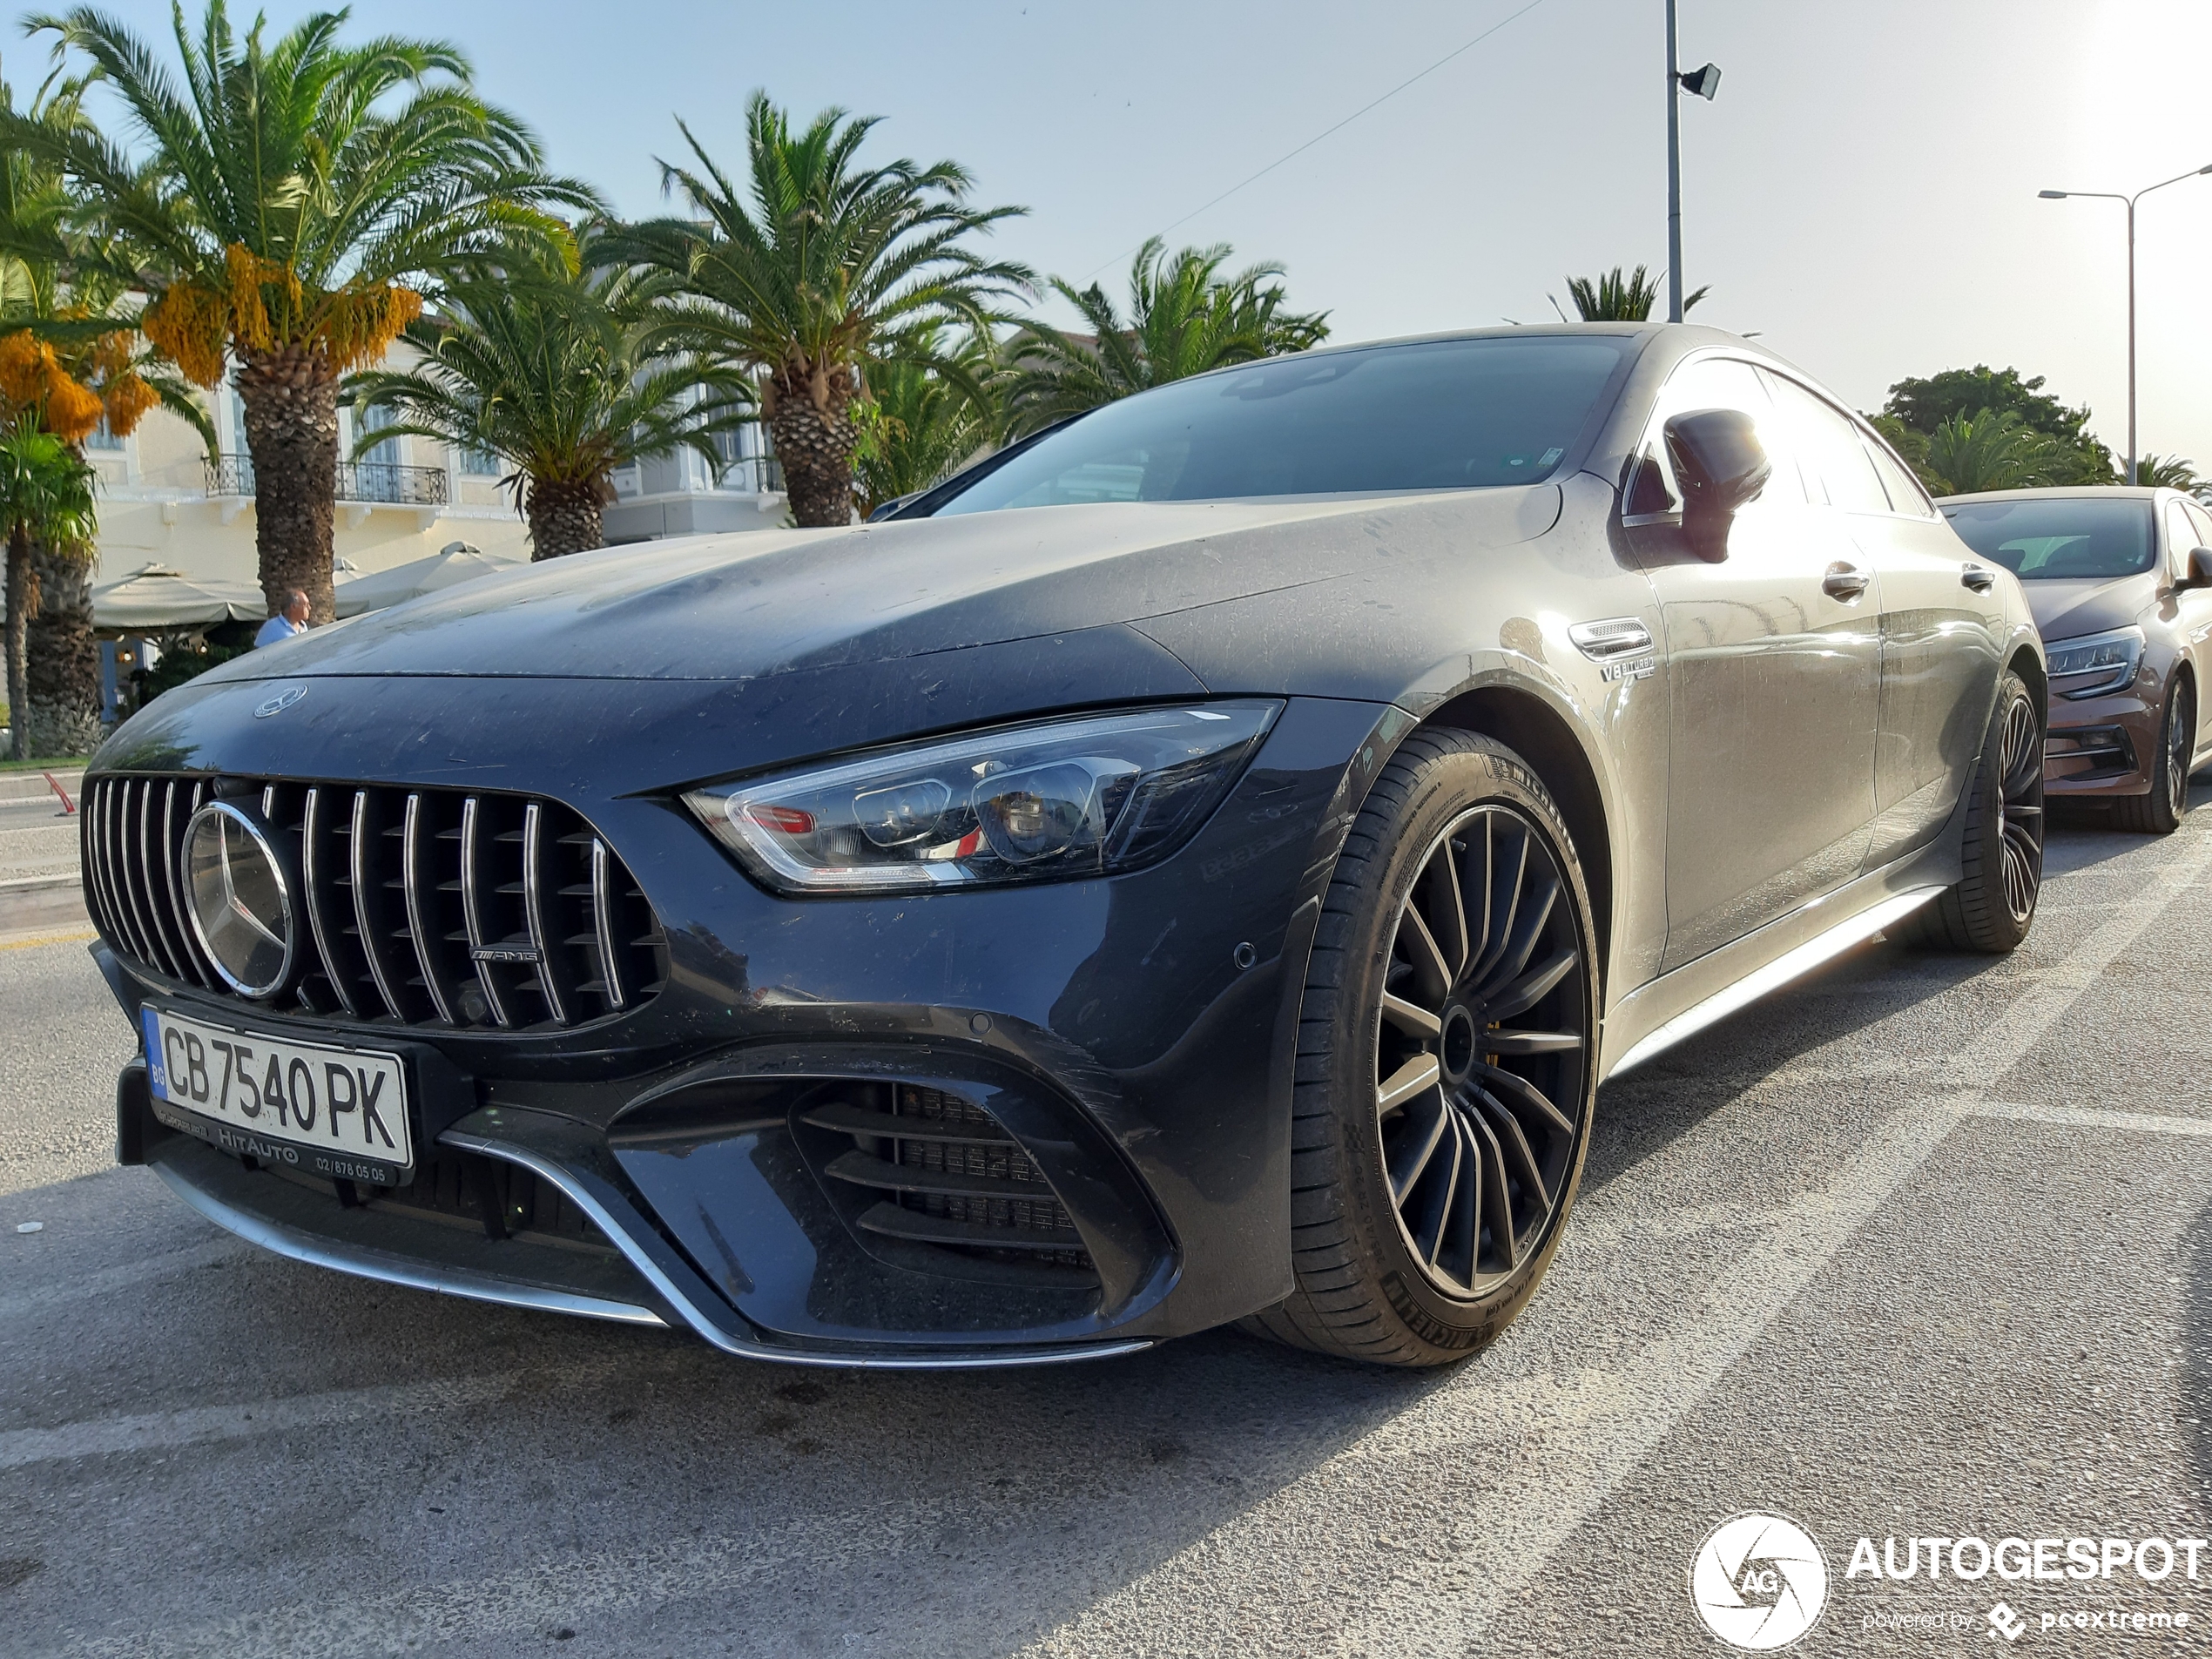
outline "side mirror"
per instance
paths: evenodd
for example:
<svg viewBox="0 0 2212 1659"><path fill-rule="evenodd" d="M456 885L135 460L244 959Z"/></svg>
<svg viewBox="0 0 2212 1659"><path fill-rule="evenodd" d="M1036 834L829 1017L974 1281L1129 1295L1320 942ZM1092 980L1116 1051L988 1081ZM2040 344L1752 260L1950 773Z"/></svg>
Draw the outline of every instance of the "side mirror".
<svg viewBox="0 0 2212 1659"><path fill-rule="evenodd" d="M2180 585L2185 588L2212 588L2212 548L2198 547L2189 554L2188 575Z"/></svg>
<svg viewBox="0 0 2212 1659"><path fill-rule="evenodd" d="M1683 528L1693 550L1710 562L1725 559L1729 529L1734 513L1760 495L1772 474L1772 464L1758 438L1752 416L1741 411L1716 408L1683 413L1668 420L1663 429L1676 478L1683 490Z"/></svg>

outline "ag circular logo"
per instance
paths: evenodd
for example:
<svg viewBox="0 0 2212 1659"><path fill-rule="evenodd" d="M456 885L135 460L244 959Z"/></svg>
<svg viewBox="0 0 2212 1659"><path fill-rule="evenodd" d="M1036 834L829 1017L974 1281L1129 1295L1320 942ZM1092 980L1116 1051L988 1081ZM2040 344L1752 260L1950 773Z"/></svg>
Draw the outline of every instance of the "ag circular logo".
<svg viewBox="0 0 2212 1659"><path fill-rule="evenodd" d="M277 692L259 704L253 711L255 718L266 718L278 714L304 698L309 689L304 685L294 685Z"/></svg>
<svg viewBox="0 0 2212 1659"><path fill-rule="evenodd" d="M1770 1514L1754 1513L1730 1516L1709 1534L1694 1556L1689 1573L1690 1601L1708 1629L1723 1642L1743 1651L1770 1651L1793 1645L1816 1625L1827 1600L1828 1570L1816 1541L1793 1521Z"/></svg>
<svg viewBox="0 0 2212 1659"><path fill-rule="evenodd" d="M226 800L205 804L189 820L183 840L188 915L199 944L225 981L247 997L266 998L282 989L290 975L294 954L293 883L263 826L249 813Z"/></svg>

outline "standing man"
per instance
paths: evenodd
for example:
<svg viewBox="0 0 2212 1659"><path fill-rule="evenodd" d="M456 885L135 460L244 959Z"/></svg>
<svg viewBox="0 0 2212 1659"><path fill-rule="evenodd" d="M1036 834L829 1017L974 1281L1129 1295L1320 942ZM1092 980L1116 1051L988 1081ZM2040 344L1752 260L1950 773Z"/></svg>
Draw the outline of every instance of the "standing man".
<svg viewBox="0 0 2212 1659"><path fill-rule="evenodd" d="M307 631L310 606L308 597L303 590L293 590L282 610L268 617L256 635L254 644L259 649Z"/></svg>

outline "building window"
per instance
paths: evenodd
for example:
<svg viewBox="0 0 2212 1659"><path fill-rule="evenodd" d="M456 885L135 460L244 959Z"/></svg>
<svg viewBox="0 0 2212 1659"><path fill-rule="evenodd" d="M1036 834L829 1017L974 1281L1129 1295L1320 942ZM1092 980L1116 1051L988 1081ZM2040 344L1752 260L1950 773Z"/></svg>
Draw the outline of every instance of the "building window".
<svg viewBox="0 0 2212 1659"><path fill-rule="evenodd" d="M89 451L112 453L121 453L125 448L125 439L111 431L107 417L104 414L99 423L91 434L85 438L84 447Z"/></svg>
<svg viewBox="0 0 2212 1659"><path fill-rule="evenodd" d="M453 453L457 471L465 476L494 477L501 475L501 458L489 451L455 445Z"/></svg>
<svg viewBox="0 0 2212 1659"><path fill-rule="evenodd" d="M360 459L363 464L383 467L395 467L400 464L400 445L396 438L378 442L362 453ZM395 411L388 407L377 406L362 408L359 414L360 427L364 436L396 423L400 417Z"/></svg>

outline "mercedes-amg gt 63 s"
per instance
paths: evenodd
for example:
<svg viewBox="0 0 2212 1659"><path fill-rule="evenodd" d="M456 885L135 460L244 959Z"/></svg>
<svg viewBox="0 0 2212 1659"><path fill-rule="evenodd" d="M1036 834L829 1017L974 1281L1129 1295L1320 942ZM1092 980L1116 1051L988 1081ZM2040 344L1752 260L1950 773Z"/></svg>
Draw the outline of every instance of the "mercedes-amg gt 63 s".
<svg viewBox="0 0 2212 1659"><path fill-rule="evenodd" d="M205 1216L280 1253L371 1278L514 1305L688 1328L731 1353L817 1365L974 1366L1105 1356L1231 1321L1310 1348L1406 1366L1446 1362L1482 1345L1523 1305L1557 1248L1583 1164L1598 1084L1878 930L1912 930L1950 949L2008 950L2031 925L2040 880L2046 664L2014 574L1971 553L1878 436L1794 368L1742 339L1697 327L1595 326L1489 332L1312 352L1211 373L1106 406L1008 448L864 527L689 539L584 555L489 578L250 654L159 698L103 745L87 783L84 864L103 968L144 1044L118 1082L119 1158L149 1165Z"/></svg>
<svg viewBox="0 0 2212 1659"><path fill-rule="evenodd" d="M2019 576L2047 647L2050 699L2047 786L2054 796L2085 805L2105 804L2121 826L2153 833L2172 833L2187 811L2189 774L2212 757L2212 706L2199 692L2212 677L2212 512L2176 489L2072 487L1946 497L1939 508L1970 548Z"/></svg>

